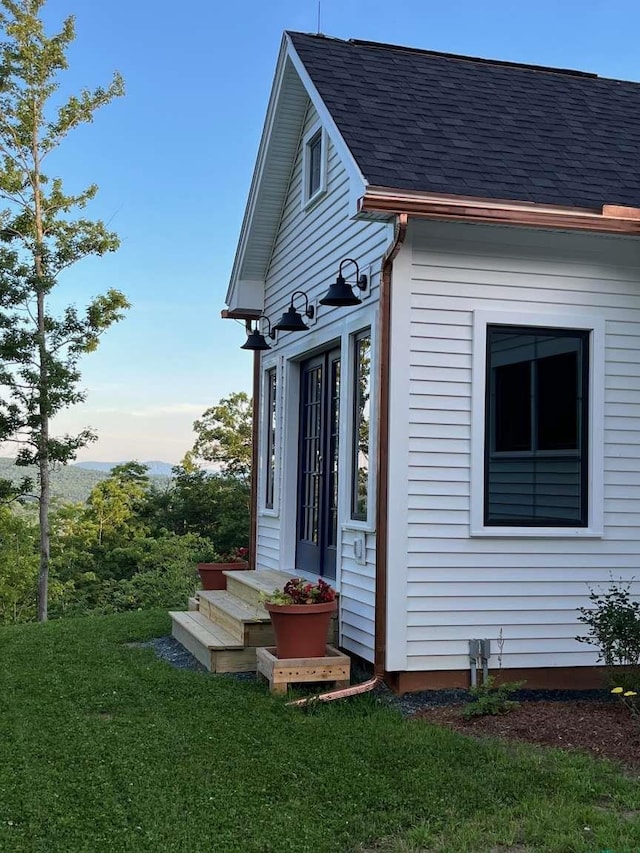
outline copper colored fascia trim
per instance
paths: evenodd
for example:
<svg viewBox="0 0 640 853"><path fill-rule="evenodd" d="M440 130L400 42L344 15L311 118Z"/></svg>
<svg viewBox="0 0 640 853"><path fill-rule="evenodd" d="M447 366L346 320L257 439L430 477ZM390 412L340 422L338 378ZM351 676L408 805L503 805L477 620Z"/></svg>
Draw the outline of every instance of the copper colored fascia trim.
<svg viewBox="0 0 640 853"><path fill-rule="evenodd" d="M394 241L383 259L380 291L380 309L378 334L377 385L379 392L378 436L377 447L376 529L375 615L374 642L374 674L378 677L385 678L385 658L387 631L386 609L387 605L388 488L389 473L388 466L389 452L389 380L391 349L390 333L391 311L391 287L393 262L405 240L408 221L407 213L400 213L397 218Z"/></svg>
<svg viewBox="0 0 640 853"><path fill-rule="evenodd" d="M234 310L226 309L221 310L221 319L228 319L251 320L258 319L261 315L261 311L250 309L236 309Z"/></svg>
<svg viewBox="0 0 640 853"><path fill-rule="evenodd" d="M639 221L640 219L640 209L626 206L605 204L602 209L602 215L606 217Z"/></svg>
<svg viewBox="0 0 640 853"><path fill-rule="evenodd" d="M261 378L261 351L254 351L253 370L253 395L252 418L252 453L250 499L250 531L249 554L249 568L254 571L257 567L257 524L258 482L258 455L259 421Z"/></svg>
<svg viewBox="0 0 640 853"><path fill-rule="evenodd" d="M479 222L499 224L636 235L640 235L640 219L630 213L636 209L605 205L601 211L588 209L513 202L491 199L456 196L449 196L370 187L359 202L359 211L397 214L401 212L421 218Z"/></svg>

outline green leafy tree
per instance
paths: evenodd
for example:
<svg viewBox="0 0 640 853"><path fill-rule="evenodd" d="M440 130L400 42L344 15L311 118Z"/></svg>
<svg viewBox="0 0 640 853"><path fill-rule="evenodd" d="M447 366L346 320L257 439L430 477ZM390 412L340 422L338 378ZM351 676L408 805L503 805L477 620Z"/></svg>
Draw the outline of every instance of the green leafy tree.
<svg viewBox="0 0 640 853"><path fill-rule="evenodd" d="M173 477L170 488L164 491L152 491L149 503L154 506L149 520L157 536L167 531L181 535L198 534L210 542L218 553L228 552L235 548L247 546L249 537L249 515L248 511L249 487L245 481L236 477L213 474L190 464L185 465L184 461L173 469Z"/></svg>
<svg viewBox="0 0 640 853"><path fill-rule="evenodd" d="M76 435L53 436L50 430L51 420L60 410L82 401L86 395L78 388L80 356L96 349L101 334L122 317L128 303L123 294L114 288L92 299L83 311L69 305L59 315L51 312L48 301L62 271L89 256L101 256L118 248L118 239L102 222L85 219L81 212L97 193L95 184L75 195L65 194L61 177L49 178L44 171L46 158L59 147L71 129L92 120L95 111L123 93L123 79L116 73L107 88L85 89L57 104L55 100L60 75L68 66L66 55L75 37L74 17L67 17L60 31L48 37L40 16L46 0L0 0L0 196L5 208L0 210L0 439L18 443L17 464L38 466L40 548L38 587L38 619L47 619L50 549L50 473L52 466L73 460L77 450L96 438L89 428Z"/></svg>
<svg viewBox="0 0 640 853"><path fill-rule="evenodd" d="M36 608L36 596L38 569L37 527L32 520L14 513L7 506L0 506L0 623L23 621L34 617Z"/></svg>
<svg viewBox="0 0 640 853"><path fill-rule="evenodd" d="M130 462L113 468L110 477L96 485L93 489L87 501L87 517L94 522L98 545L103 545L108 539L111 545L119 545L138 535L147 532L142 519L149 487L148 468L135 462Z"/></svg>
<svg viewBox="0 0 640 853"><path fill-rule="evenodd" d="M236 392L220 400L218 404L206 410L200 419L195 421L193 427L196 434L196 439L191 453L187 455L187 461L192 457L219 464L222 473L239 479L245 482L249 481L251 470L252 448L252 401L245 392Z"/></svg>

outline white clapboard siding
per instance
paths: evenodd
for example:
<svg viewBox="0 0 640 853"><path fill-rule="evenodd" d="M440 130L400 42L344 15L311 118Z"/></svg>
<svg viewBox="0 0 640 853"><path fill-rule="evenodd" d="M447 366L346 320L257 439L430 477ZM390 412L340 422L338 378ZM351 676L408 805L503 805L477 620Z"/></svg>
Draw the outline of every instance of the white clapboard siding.
<svg viewBox="0 0 640 853"><path fill-rule="evenodd" d="M301 343L316 350L346 338L345 330L356 331L359 312L369 317L363 324L375 326L370 313L377 306L382 258L389 245L393 230L387 224L351 220L349 209L350 186L347 171L330 141L327 156L327 193L308 210L302 210L302 140L301 136L266 278L265 313L273 323L278 321L295 290L304 290L316 310L316 317L308 322L310 332L300 335L285 333L279 335L272 349L286 361L290 357L301 358ZM338 555L344 555L336 570L341 606L340 642L343 647L369 660L373 660L375 550L375 533L367 532L365 565L358 565L353 558L353 531L345 530ZM283 421L287 419L295 394L285 393L278 430L281 449L279 460L281 476L275 480L282 484L278 517L259 515L257 551L259 567L291 569L296 565L292 532L296 523L296 496L294 488L282 475L286 454L297 455L296 443L283 444ZM317 303L337 276L340 260L354 257L371 282L361 306L346 309L321 306ZM319 120L316 111L309 104L302 136ZM348 520L348 506L339 505L339 530ZM345 404L342 416L346 425L351 415L351 407ZM349 264L343 272L353 281L353 267ZM305 301L299 296L295 306L301 311ZM375 459L374 431L371 452ZM341 427L341 439L349 432ZM343 350L343 365L349 353Z"/></svg>
<svg viewBox="0 0 640 853"><path fill-rule="evenodd" d="M270 516L261 516L259 526L260 535L258 536L256 556L257 556L257 566L262 569L280 569L280 560L279 553L280 545L279 540L280 532L278 519Z"/></svg>
<svg viewBox="0 0 640 853"><path fill-rule="evenodd" d="M640 593L640 240L517 228L415 222L394 269L392 317L391 458L389 501L391 512L388 562L394 572L390 601L387 666L394 670L465 669L469 665L467 640L488 637L496 654L499 631L504 637L503 667L586 666L596 662L595 649L574 639L585 631L577 620L577 608L588 604L589 589L606 590L612 578L630 581ZM472 408L473 311L528 313L599 318L605 323L604 500L604 535L600 537L470 537L470 483ZM522 463L517 474L505 468L496 502L518 504L518 480L532 475ZM571 489L559 500L556 482L549 503L557 508L572 501Z"/></svg>

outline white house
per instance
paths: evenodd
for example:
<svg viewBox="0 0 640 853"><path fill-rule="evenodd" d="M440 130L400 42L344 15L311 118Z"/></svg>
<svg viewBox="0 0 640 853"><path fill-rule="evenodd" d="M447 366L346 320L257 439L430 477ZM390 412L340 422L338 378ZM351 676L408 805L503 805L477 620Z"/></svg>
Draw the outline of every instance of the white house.
<svg viewBox="0 0 640 853"><path fill-rule="evenodd" d="M490 668L498 666L498 637L504 638L501 666L534 686L583 686L593 682L594 649L576 641L578 607L588 602L589 587L640 577L640 84L601 79L596 75L285 32L228 293L226 316L246 320L255 357L255 462L253 521L255 567L329 578L340 592L340 646L374 664L398 690L469 684L471 640L490 639ZM309 328L268 334L284 318Z"/></svg>

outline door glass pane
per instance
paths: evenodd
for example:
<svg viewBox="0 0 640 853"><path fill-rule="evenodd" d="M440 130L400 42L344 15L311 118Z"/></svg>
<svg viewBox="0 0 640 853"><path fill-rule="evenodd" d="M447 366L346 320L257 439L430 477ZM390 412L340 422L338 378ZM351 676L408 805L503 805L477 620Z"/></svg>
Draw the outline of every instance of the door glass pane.
<svg viewBox="0 0 640 853"><path fill-rule="evenodd" d="M322 366L317 366L304 373L302 420L303 435L301 456L302 462L301 480L300 535L303 540L317 544L319 540L319 514L321 459L320 445L322 408Z"/></svg>
<svg viewBox="0 0 640 853"><path fill-rule="evenodd" d="M331 383L329 457L329 508L328 545L335 547L337 543L338 496L338 464L339 442L339 406L340 384L340 359L334 359L331 363Z"/></svg>
<svg viewBox="0 0 640 853"><path fill-rule="evenodd" d="M332 578L336 577L336 559L338 532L339 431L340 427L340 390L341 372L339 350L331 350L315 357L301 365L299 455L299 480L297 525L296 568Z"/></svg>

